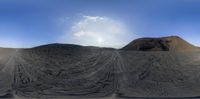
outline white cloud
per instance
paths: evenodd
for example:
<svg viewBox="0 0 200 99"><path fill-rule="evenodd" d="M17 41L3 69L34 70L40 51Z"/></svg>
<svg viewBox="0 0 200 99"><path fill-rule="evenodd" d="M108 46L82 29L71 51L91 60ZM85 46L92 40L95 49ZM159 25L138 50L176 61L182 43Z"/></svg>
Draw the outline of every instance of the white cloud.
<svg viewBox="0 0 200 99"><path fill-rule="evenodd" d="M67 35L62 37L63 42L68 43L78 44L88 46L92 46L109 47L113 47L118 48L123 46L127 44L130 40L130 33L126 27L120 22L107 17L97 16L82 16L82 18L77 22L73 25L70 32L71 34L66 33L66 34ZM67 40L66 40L67 38L71 38Z"/></svg>
<svg viewBox="0 0 200 99"><path fill-rule="evenodd" d="M106 20L107 18L106 17L94 16L83 16L88 22L89 20L92 21L97 22L95 21L102 20Z"/></svg>

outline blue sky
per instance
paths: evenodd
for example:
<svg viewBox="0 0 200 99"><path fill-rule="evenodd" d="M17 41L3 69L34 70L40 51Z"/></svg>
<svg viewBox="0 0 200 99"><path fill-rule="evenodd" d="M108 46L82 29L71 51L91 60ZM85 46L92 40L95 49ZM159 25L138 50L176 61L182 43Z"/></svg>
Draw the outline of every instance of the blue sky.
<svg viewBox="0 0 200 99"><path fill-rule="evenodd" d="M32 47L34 46L52 43L70 43L83 45L87 45L113 47L121 47L132 40L139 37L157 37L164 36L177 35L185 39L191 43L200 46L200 27L199 29L200 23L200 0L0 0L0 46L5 47Z"/></svg>

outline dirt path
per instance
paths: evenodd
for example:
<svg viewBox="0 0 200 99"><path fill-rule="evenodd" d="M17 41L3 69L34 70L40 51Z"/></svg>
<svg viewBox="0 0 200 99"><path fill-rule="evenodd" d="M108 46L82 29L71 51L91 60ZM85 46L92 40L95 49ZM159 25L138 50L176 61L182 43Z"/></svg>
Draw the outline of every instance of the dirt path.
<svg viewBox="0 0 200 99"><path fill-rule="evenodd" d="M57 97L60 98L76 99L80 98L84 99L88 98L97 99L120 99L119 96L134 97L138 97L142 96L145 97L168 96L193 96L198 95L199 89L198 87L200 82L199 75L200 67L200 62L198 62L200 54L196 53L187 53L183 54L181 53L155 52L133 52L113 50L109 51L105 50L97 50L89 52L82 52L80 56L73 56L73 54L66 52L64 52L58 56L54 52L54 54L43 52L35 52L29 51L16 50L8 52L10 54L4 54L4 56L0 56L0 69L1 67L0 76L0 95L3 96L7 94L11 94L11 96L17 99L18 98L28 97L53 98ZM72 55L70 56L64 56L66 55ZM76 60L73 64L73 60Z"/></svg>

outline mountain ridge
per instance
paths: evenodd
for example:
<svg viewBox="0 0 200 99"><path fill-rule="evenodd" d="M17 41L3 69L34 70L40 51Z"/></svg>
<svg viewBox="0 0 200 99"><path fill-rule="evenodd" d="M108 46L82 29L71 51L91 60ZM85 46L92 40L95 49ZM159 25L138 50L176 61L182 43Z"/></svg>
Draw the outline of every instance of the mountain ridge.
<svg viewBox="0 0 200 99"><path fill-rule="evenodd" d="M199 48L191 44L180 37L178 36L168 36L164 37L158 37L160 38L149 37L136 39L131 42L122 48L122 50L126 50L143 51L195 51L199 50Z"/></svg>
<svg viewBox="0 0 200 99"><path fill-rule="evenodd" d="M89 48L99 48L113 50L121 50L138 51L200 51L200 47L196 46L195 46L191 44L185 40L178 36L166 36L164 37L144 37L136 39L135 39L123 47L118 49L117 49L110 47L106 47L90 46L86 46L74 44L70 44L56 43L46 44L33 47L29 48L10 48L0 47L0 49L40 49L40 48L44 49L48 49L48 48L52 49L61 47L66 48L72 48L70 49L79 48L84 48L82 47Z"/></svg>

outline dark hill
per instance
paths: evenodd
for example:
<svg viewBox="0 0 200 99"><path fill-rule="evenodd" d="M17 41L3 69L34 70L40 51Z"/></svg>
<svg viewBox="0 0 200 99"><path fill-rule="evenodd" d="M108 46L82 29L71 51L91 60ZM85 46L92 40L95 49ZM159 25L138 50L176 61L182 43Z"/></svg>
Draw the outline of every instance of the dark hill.
<svg viewBox="0 0 200 99"><path fill-rule="evenodd" d="M181 38L177 36L169 36L169 37L153 38L140 38L133 41L121 49L123 50L127 50L144 51L195 51L199 49Z"/></svg>

